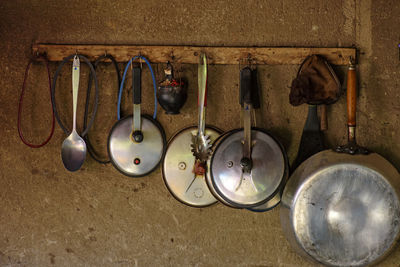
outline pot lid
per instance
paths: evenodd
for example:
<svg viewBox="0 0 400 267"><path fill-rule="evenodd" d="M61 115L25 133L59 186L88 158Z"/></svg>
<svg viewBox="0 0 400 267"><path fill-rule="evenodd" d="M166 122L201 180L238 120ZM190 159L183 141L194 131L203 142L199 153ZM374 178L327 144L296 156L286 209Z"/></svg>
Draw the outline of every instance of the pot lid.
<svg viewBox="0 0 400 267"><path fill-rule="evenodd" d="M261 130L253 128L251 133L252 137L252 151L251 155L252 167L250 173L243 173L241 163L243 156L243 141L244 136L243 131L234 132L225 136L217 146L212 156L211 163L211 177L214 188L219 195L234 206L247 208L258 206L266 202L275 196L284 178L287 163L283 150L279 143L268 134Z"/></svg>
<svg viewBox="0 0 400 267"><path fill-rule="evenodd" d="M132 116L125 117L117 122L111 130L108 141L108 151L112 163L119 171L128 176L136 177L140 176L144 176L154 170L162 159L166 144L165 135L161 125L150 116L146 115L141 115L141 131L143 135L143 140L140 142L134 142L132 138L132 126L133 121Z"/></svg>
<svg viewBox="0 0 400 267"><path fill-rule="evenodd" d="M192 147L191 147L193 136L197 136L198 128L194 126L183 129L174 136L170 140L167 148L162 167L164 181L168 189L176 199L187 205L197 207L203 207L208 206L217 202L217 200L210 191L205 180L205 174L201 175L195 175L194 170L196 161L192 151L191 152ZM215 129L206 126L205 132L210 138L212 143L221 133Z"/></svg>

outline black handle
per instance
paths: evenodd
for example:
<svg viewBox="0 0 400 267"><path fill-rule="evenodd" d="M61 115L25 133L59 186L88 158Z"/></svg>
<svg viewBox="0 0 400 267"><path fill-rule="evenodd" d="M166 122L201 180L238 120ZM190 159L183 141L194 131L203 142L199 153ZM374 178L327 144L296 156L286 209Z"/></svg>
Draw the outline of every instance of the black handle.
<svg viewBox="0 0 400 267"><path fill-rule="evenodd" d="M259 92L260 90L258 81L257 70L256 68L251 71L252 73L252 85L251 92L252 104L254 109L258 109L261 107L260 102L260 94Z"/></svg>
<svg viewBox="0 0 400 267"><path fill-rule="evenodd" d="M242 107L244 106L244 103L248 104L252 104L252 98L251 94L252 88L252 72L250 68L248 67L244 67L240 72L240 92L239 96L240 98L239 100Z"/></svg>
<svg viewBox="0 0 400 267"><path fill-rule="evenodd" d="M141 104L141 68L139 67L133 67L132 70L132 81L133 99L133 104Z"/></svg>

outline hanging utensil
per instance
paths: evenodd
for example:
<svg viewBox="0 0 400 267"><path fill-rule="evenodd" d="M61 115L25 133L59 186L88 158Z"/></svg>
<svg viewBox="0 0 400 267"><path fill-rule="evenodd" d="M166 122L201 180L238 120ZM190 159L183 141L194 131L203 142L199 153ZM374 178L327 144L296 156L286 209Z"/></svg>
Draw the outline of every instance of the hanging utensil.
<svg viewBox="0 0 400 267"><path fill-rule="evenodd" d="M78 134L76 130L76 115L78 96L80 69L80 64L79 57L76 55L73 60L72 73L73 100L73 128L71 133L64 141L62 145L61 154L63 163L66 169L70 171L76 171L80 169L86 157L86 145L84 141Z"/></svg>
<svg viewBox="0 0 400 267"><path fill-rule="evenodd" d="M291 167L292 172L304 161L311 156L325 149L324 143L317 112L317 105L323 106L332 104L336 102L342 94L341 85L335 73L327 60L317 55L313 55L306 58L302 63L298 71L297 76L293 81L289 99L292 105L297 106L303 103L308 103L308 113L305 125L302 134L297 156ZM324 121L326 115L321 114L322 121Z"/></svg>
<svg viewBox="0 0 400 267"><path fill-rule="evenodd" d="M205 121L205 113L207 89L207 66L205 53L200 56L200 62L198 68L198 110L199 116L198 123L198 127L188 127L180 131L170 139L165 156L162 170L165 183L172 195L178 200L187 205L195 207L203 207L211 205L218 202L208 188L205 179L207 168L207 161L211 152L210 148L213 141L217 139L221 131L211 126L206 126Z"/></svg>
<svg viewBox="0 0 400 267"><path fill-rule="evenodd" d="M206 162L210 155L211 141L209 136L205 134L205 110L206 104L207 82L207 63L205 54L200 55L200 60L198 70L198 88L199 86L198 107L199 116L198 125L198 129L197 134L192 136L192 146L191 144L193 154L196 158L202 162Z"/></svg>
<svg viewBox="0 0 400 267"><path fill-rule="evenodd" d="M289 241L300 254L314 261L331 266L363 266L376 263L388 255L400 236L400 175L394 166L383 157L358 146L355 139L356 119L356 73L354 64L350 64L348 71L347 90L348 132L348 145L340 147L336 150L325 150L311 157L302 163L295 171L289 180L283 192L281 210L281 220L284 231Z"/></svg>
<svg viewBox="0 0 400 267"><path fill-rule="evenodd" d="M147 175L155 169L162 159L165 151L166 141L165 134L160 124L155 120L156 114L156 105L155 112L153 117L145 114L141 114L141 68L137 67L132 67L132 81L133 103L133 115L120 119L116 123L111 130L108 139L108 151L111 162L115 168L125 175L133 177L139 177ZM146 58L139 55L131 59L128 63L125 69L119 92L118 107L120 107L121 97L124 83L127 72L133 61L138 58L145 60L151 72L153 79L153 85L155 86L154 74L150 64Z"/></svg>
<svg viewBox="0 0 400 267"><path fill-rule="evenodd" d="M165 78L160 84L157 91L157 99L163 109L164 109L166 114L179 114L181 109L185 103L187 98L187 82L180 78L175 80L173 66L168 62L165 71L164 69Z"/></svg>
<svg viewBox="0 0 400 267"><path fill-rule="evenodd" d="M243 110L243 116L244 130L232 131L224 136L217 145L212 155L210 165L211 185L215 190L219 196L232 206L243 208L252 208L260 206L272 199L280 192L286 176L288 167L287 158L283 148L278 141L263 129L251 127L251 112L253 103L253 99L251 95L252 79L251 68L245 67L240 74L240 100Z"/></svg>

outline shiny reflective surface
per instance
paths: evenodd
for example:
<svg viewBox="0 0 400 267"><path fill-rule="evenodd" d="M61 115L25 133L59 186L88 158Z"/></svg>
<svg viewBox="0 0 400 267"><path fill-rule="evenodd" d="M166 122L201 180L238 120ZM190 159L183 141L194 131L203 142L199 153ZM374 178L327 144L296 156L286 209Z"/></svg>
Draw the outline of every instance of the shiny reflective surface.
<svg viewBox="0 0 400 267"><path fill-rule="evenodd" d="M74 128L72 132L63 142L61 152L62 160L64 165L67 170L72 171L76 171L80 169L84 162L86 157L86 151L87 149L86 144L82 138L78 134Z"/></svg>
<svg viewBox="0 0 400 267"><path fill-rule="evenodd" d="M167 187L174 197L183 203L191 206L200 207L208 206L217 202L217 199L212 194L206 184L205 177L201 176L195 177L193 171L195 162L195 158L191 150L192 136L197 134L198 128L194 126L185 129L176 134L169 143L166 152L162 168L164 181ZM212 143L220 134L217 130L207 127L206 127L205 134L209 136Z"/></svg>
<svg viewBox="0 0 400 267"><path fill-rule="evenodd" d="M135 177L136 176L143 176L154 170L162 159L165 147L165 136L160 125L149 116L145 115L142 115L142 125L143 141L139 143L134 142L131 137L133 120L131 116L125 117L116 123L110 133L108 141L108 151L112 164L120 171L126 175Z"/></svg>
<svg viewBox="0 0 400 267"><path fill-rule="evenodd" d="M257 212L262 212L267 211L274 208L275 207L280 203L281 197L281 192L277 192L275 196L271 199L262 205L251 208L249 208L249 210ZM234 208L238 208L224 200L225 199L218 195L217 191L214 188L212 182L210 171L210 164L211 158L210 160L209 158L207 167L208 167L206 175L206 181L210 191L218 201L230 207ZM236 129L229 132L224 133L224 134L219 136L213 143L212 150L214 150L216 146L223 138L226 134L228 134L239 131L239 129ZM284 180L286 181L288 177L288 171L286 171L284 176Z"/></svg>
<svg viewBox="0 0 400 267"><path fill-rule="evenodd" d="M316 154L299 167L293 174L286 186L282 197L281 214L282 224L289 240L301 254L305 255L323 264L335 266L361 266L376 262L384 257L399 237L400 227L400 212L399 191L400 175L392 165L379 155L374 153L367 155L355 155L341 154L328 150Z"/></svg>
<svg viewBox="0 0 400 267"><path fill-rule="evenodd" d="M80 169L84 162L86 157L86 153L87 149L86 144L76 131L76 115L77 109L78 95L80 75L80 63L79 58L76 54L73 61L72 72L72 77L73 111L73 128L71 133L63 142L61 152L62 160L64 165L67 170L72 171L76 171Z"/></svg>
<svg viewBox="0 0 400 267"><path fill-rule="evenodd" d="M246 207L246 208L259 206L274 197L283 181L287 164L284 153L280 145L268 134L260 130L252 129L252 161L253 167L250 174L243 174L240 164L243 153L243 131L234 132L225 136L216 147L211 160L211 177L213 186L217 193L230 204L239 207Z"/></svg>
<svg viewBox="0 0 400 267"><path fill-rule="evenodd" d="M255 207L249 208L248 209L252 211L259 212L263 212L268 211L274 208L280 203L281 199L281 192L277 192L274 197L265 203L261 205Z"/></svg>

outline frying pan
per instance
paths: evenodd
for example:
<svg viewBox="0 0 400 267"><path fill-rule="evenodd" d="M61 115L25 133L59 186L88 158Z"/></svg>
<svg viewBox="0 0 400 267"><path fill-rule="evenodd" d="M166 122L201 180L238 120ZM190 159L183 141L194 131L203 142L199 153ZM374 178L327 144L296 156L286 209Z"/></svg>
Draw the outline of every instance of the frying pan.
<svg viewBox="0 0 400 267"><path fill-rule="evenodd" d="M375 263L381 260L391 251L399 237L400 229L400 175L394 166L383 157L358 146L355 139L356 119L356 73L354 64L350 64L348 71L347 90L348 136L348 145L339 147L335 150L325 150L314 155L302 163L295 171L289 180L283 192L281 210L281 223L289 241L298 253L316 262L331 266L362 266Z"/></svg>

